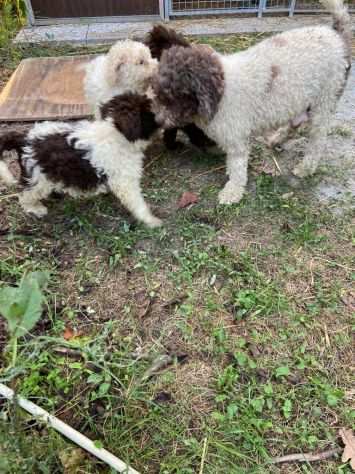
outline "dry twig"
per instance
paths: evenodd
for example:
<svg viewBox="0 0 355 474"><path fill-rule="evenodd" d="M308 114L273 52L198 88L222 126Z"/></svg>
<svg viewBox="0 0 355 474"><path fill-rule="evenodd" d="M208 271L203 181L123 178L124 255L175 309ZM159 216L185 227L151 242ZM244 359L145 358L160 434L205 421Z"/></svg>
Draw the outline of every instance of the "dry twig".
<svg viewBox="0 0 355 474"><path fill-rule="evenodd" d="M16 197L20 194L19 193L15 193L13 194L12 194L0 196L0 200L10 199L11 198Z"/></svg>
<svg viewBox="0 0 355 474"><path fill-rule="evenodd" d="M282 174L281 168L280 167L275 157L273 155L272 158L277 169L280 174Z"/></svg>
<svg viewBox="0 0 355 474"><path fill-rule="evenodd" d="M204 467L207 451L207 447L208 437L204 438L203 450L202 452L200 468L199 474L203 474Z"/></svg>
<svg viewBox="0 0 355 474"><path fill-rule="evenodd" d="M222 166L216 167L199 174L195 175L190 178L190 181L194 180L201 177L202 176L218 171L223 170L227 167L224 165Z"/></svg>
<svg viewBox="0 0 355 474"><path fill-rule="evenodd" d="M318 454L308 453L302 453L287 455L285 456L272 458L270 462L273 464L285 463L290 462L312 462L324 460L337 455L341 453L342 449L340 448L335 448Z"/></svg>
<svg viewBox="0 0 355 474"><path fill-rule="evenodd" d="M167 367L173 363L174 359L171 355L165 354L166 355L161 355L156 358L151 366L144 374L142 378L142 381L146 381L150 379L155 373Z"/></svg>

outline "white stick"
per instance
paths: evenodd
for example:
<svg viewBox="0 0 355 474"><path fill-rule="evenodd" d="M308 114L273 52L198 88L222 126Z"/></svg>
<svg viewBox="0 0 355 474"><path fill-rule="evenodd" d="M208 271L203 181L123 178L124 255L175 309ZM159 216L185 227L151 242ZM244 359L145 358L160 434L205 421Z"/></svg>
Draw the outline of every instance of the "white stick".
<svg viewBox="0 0 355 474"><path fill-rule="evenodd" d="M274 464L282 463L297 462L313 462L327 459L337 455L344 449L340 448L335 448L318 454L309 453L305 453L293 454L275 458L271 458L270 462Z"/></svg>
<svg viewBox="0 0 355 474"><path fill-rule="evenodd" d="M98 458L103 461L117 471L121 473L130 474L139 474L138 472L116 457L106 450L97 448L92 441L57 418L38 406L20 396L16 396L16 400L19 406L33 415L39 418L53 428L78 445ZM14 391L6 386L0 383L0 395L12 401L15 397Z"/></svg>

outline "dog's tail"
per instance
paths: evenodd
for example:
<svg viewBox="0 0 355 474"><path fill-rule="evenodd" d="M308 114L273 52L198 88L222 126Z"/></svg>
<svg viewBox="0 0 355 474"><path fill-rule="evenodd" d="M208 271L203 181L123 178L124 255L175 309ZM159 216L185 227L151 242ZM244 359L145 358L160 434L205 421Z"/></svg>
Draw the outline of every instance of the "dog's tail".
<svg viewBox="0 0 355 474"><path fill-rule="evenodd" d="M12 185L17 183L16 179L10 171L6 163L7 162L2 161L3 157L3 152L15 150L18 155L18 159L20 159L20 154L25 143L25 133L17 132L9 132L9 133L0 137L0 179L8 185Z"/></svg>
<svg viewBox="0 0 355 474"><path fill-rule="evenodd" d="M346 58L351 65L351 48L352 36L351 19L346 6L344 5L343 0L320 0L324 7L331 13L333 20L333 29L338 32L343 39L345 44L346 50Z"/></svg>
<svg viewBox="0 0 355 474"><path fill-rule="evenodd" d="M148 34L144 42L146 46L148 46L151 52L153 58L160 59L164 50L168 49L173 46L189 47L190 45L189 41L184 38L184 36L176 32L175 30L168 28L161 24L159 24L154 26L152 30Z"/></svg>

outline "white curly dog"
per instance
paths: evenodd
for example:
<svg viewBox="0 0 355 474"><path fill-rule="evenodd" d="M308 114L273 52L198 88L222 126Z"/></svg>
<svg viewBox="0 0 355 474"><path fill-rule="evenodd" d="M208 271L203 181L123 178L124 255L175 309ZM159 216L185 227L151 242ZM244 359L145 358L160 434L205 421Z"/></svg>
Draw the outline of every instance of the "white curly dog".
<svg viewBox="0 0 355 474"><path fill-rule="evenodd" d="M303 160L294 169L294 174L301 178L314 173L323 155L331 116L344 89L351 64L351 27L349 15L341 0L320 0L332 12L333 26L316 26L292 30L274 36L243 52L230 55L221 55L208 48L199 45L188 48L173 47L163 53L153 86L156 97L155 106L158 121L167 127L179 126L192 120L212 139L222 147L227 155L227 172L229 180L219 195L219 202L223 204L238 203L242 197L246 188L250 137L264 134L285 126L297 127L304 121L309 120L309 139Z"/></svg>
<svg viewBox="0 0 355 474"><path fill-rule="evenodd" d="M84 90L87 103L92 107L95 118L100 118L100 105L106 103L115 96L127 93L145 94L150 86L152 77L156 71L158 64L158 60L152 57L149 48L145 45L139 42L128 39L129 40L119 41L112 46L107 54L100 55L89 62L84 66L86 72L84 80Z"/></svg>

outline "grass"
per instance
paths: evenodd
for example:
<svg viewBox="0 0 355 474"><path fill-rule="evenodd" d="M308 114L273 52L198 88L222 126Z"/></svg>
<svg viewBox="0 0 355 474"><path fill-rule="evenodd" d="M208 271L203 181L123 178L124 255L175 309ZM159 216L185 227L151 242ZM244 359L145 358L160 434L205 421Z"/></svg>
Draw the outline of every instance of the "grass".
<svg viewBox="0 0 355 474"><path fill-rule="evenodd" d="M354 229L350 213L336 216L312 198L312 180L294 191L284 179L250 169L251 190L239 205L228 207L215 205L217 194L224 181L223 155L203 155L188 148L179 153L168 153L159 142L149 152L143 186L146 196L166 222L160 230L149 230L133 222L111 196L84 201L51 199L49 217L40 222L23 215L16 200L1 201L0 285L15 284L26 271L49 269L51 276L45 313L33 332L19 341L17 369L0 374L9 385L133 465L140 473L318 474L350 474L350 468L337 459L317 463L276 466L268 464L270 457L296 452L322 451L338 445L338 428L354 425L351 370L354 291ZM3 403L0 412L0 471L6 473L111 472L93 457L76 453L75 446L13 406ZM83 53L88 49L16 47L2 52L2 65L6 76L23 57ZM213 45L228 52L245 48L260 38L254 36L207 39ZM171 354L175 362L147 380L144 376L158 355ZM190 209L177 210L176 202L185 189L199 194L200 202ZM6 337L0 337L3 365L7 365ZM267 156L262 148L254 152L254 164Z"/></svg>

